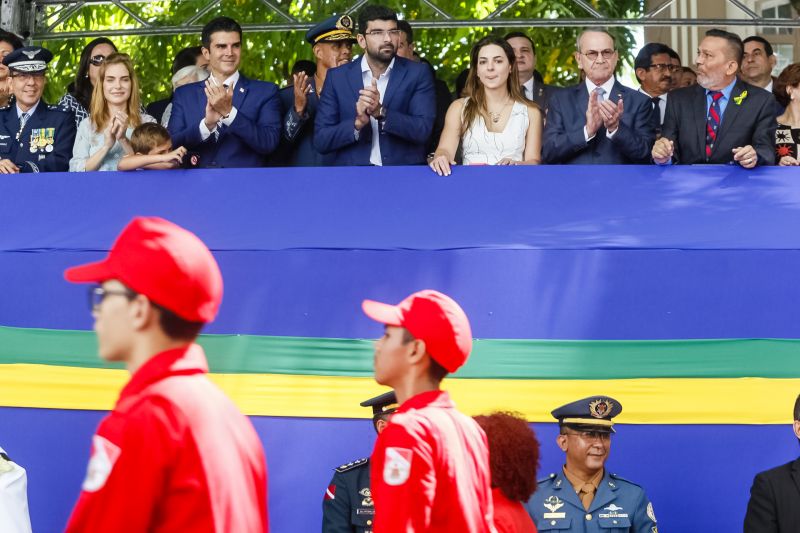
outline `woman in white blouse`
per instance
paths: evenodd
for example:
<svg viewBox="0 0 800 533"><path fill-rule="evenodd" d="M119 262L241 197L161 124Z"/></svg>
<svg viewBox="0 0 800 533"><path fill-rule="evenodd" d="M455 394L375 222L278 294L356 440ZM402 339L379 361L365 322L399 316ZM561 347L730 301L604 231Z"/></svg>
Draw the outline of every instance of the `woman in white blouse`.
<svg viewBox="0 0 800 533"><path fill-rule="evenodd" d="M140 111L139 85L129 55L121 53L115 53L108 56L100 68L98 78L100 83L95 84L92 96L90 116L82 120L78 128L69 170L74 171L117 170L118 161L125 155L133 153L129 140L134 128L144 122L156 122L153 118Z"/></svg>
<svg viewBox="0 0 800 533"><path fill-rule="evenodd" d="M524 97L521 91L513 48L504 39L489 36L482 39L473 47L470 56L470 69L466 85L467 97L459 99L452 103L448 110L439 144L428 165L439 175L449 175L461 142L464 165L486 164L497 165L539 164L541 160L542 114L537 105Z"/></svg>

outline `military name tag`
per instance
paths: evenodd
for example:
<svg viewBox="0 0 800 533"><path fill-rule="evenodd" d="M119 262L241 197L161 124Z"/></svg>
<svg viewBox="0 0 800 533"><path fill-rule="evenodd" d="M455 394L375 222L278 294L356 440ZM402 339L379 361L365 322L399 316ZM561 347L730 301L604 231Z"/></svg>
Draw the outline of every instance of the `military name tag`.
<svg viewBox="0 0 800 533"><path fill-rule="evenodd" d="M375 510L370 508L366 509L365 509L360 508L356 510L356 514L359 515L374 515L375 511Z"/></svg>
<svg viewBox="0 0 800 533"><path fill-rule="evenodd" d="M547 513L544 513L543 516L544 519L561 519L566 517L566 513L564 512L551 512Z"/></svg>

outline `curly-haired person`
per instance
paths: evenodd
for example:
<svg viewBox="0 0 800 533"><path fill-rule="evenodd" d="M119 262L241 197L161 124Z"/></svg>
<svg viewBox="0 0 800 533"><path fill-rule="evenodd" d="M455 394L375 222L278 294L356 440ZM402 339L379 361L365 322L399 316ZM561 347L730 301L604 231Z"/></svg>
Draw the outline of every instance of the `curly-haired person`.
<svg viewBox="0 0 800 533"><path fill-rule="evenodd" d="M497 533L536 533L537 529L523 505L535 491L539 458L539 444L533 431L525 420L516 414L507 412L496 412L489 415L482 415L473 417L487 435L489 450L495 525Z"/></svg>

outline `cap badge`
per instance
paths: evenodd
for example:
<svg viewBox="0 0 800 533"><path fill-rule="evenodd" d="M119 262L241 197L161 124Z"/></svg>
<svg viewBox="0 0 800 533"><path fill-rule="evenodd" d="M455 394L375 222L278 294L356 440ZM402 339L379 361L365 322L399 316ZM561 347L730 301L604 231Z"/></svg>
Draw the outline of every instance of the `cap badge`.
<svg viewBox="0 0 800 533"><path fill-rule="evenodd" d="M22 53L30 59L35 59L33 58L37 56L40 51L41 50L31 50L33 51L27 50L22 50L21 53Z"/></svg>
<svg viewBox="0 0 800 533"><path fill-rule="evenodd" d="M353 26L353 22L351 16L345 15L338 19L337 24L338 29L351 30Z"/></svg>
<svg viewBox="0 0 800 533"><path fill-rule="evenodd" d="M606 418L611 411L614 405L613 402L604 399L595 400L589 403L589 410L592 417L600 419Z"/></svg>

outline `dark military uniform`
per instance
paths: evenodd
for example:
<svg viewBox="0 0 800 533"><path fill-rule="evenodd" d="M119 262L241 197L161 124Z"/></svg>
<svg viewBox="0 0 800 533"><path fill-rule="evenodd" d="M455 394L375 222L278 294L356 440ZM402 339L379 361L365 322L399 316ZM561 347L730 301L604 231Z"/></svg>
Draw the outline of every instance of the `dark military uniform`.
<svg viewBox="0 0 800 533"><path fill-rule="evenodd" d="M0 159L9 159L17 165L21 172L39 172L68 171L76 133L75 123L69 112L55 105L48 105L41 99L33 113L21 129L16 104L0 109Z"/></svg>
<svg viewBox="0 0 800 533"><path fill-rule="evenodd" d="M279 93L284 112L281 143L285 150L284 156L288 159L287 164L294 166L326 166L333 162L334 154L323 155L313 146L314 120L320 96L316 86L316 82L313 75L310 79L311 90L307 95L307 103L303 114L299 115L296 111L294 105L294 87L290 86L283 89ZM306 34L306 41L313 46L318 43L328 42L347 41L355 43L356 39L353 34L353 19L347 15L338 16L334 15L313 27Z"/></svg>
<svg viewBox="0 0 800 533"><path fill-rule="evenodd" d="M370 462L368 457L338 467L326 491L323 501L323 533L372 533L372 526L374 518L374 508L370 486ZM394 412L398 406L394 390L364 401L360 405L364 407L371 407L373 411L373 423L377 431L378 420L386 420L386 416Z"/></svg>
<svg viewBox="0 0 800 533"><path fill-rule="evenodd" d="M325 495L323 503L323 533L371 533L374 514L374 508L370 490L370 472L369 459L365 458L341 466L337 468Z"/></svg>
<svg viewBox="0 0 800 533"><path fill-rule="evenodd" d="M10 105L0 109L0 159L10 160L19 168L20 172L47 172L68 170L76 134L76 127L71 112L56 106L52 106L40 99L33 109L22 115L16 99L12 99ZM47 69L47 65L53 56L49 50L36 46L19 48L4 57L3 62L11 72L11 76L30 76L43 77Z"/></svg>
<svg viewBox="0 0 800 533"><path fill-rule="evenodd" d="M525 505L539 532L602 533L657 533L656 519L652 505L641 487L605 470L590 503L588 498L583 501L563 470L539 481L537 490ZM561 427L578 433L577 438L602 438L601 442L610 438L610 434L615 432L612 419L622 411L621 403L611 397L597 396L581 399L551 411Z"/></svg>

